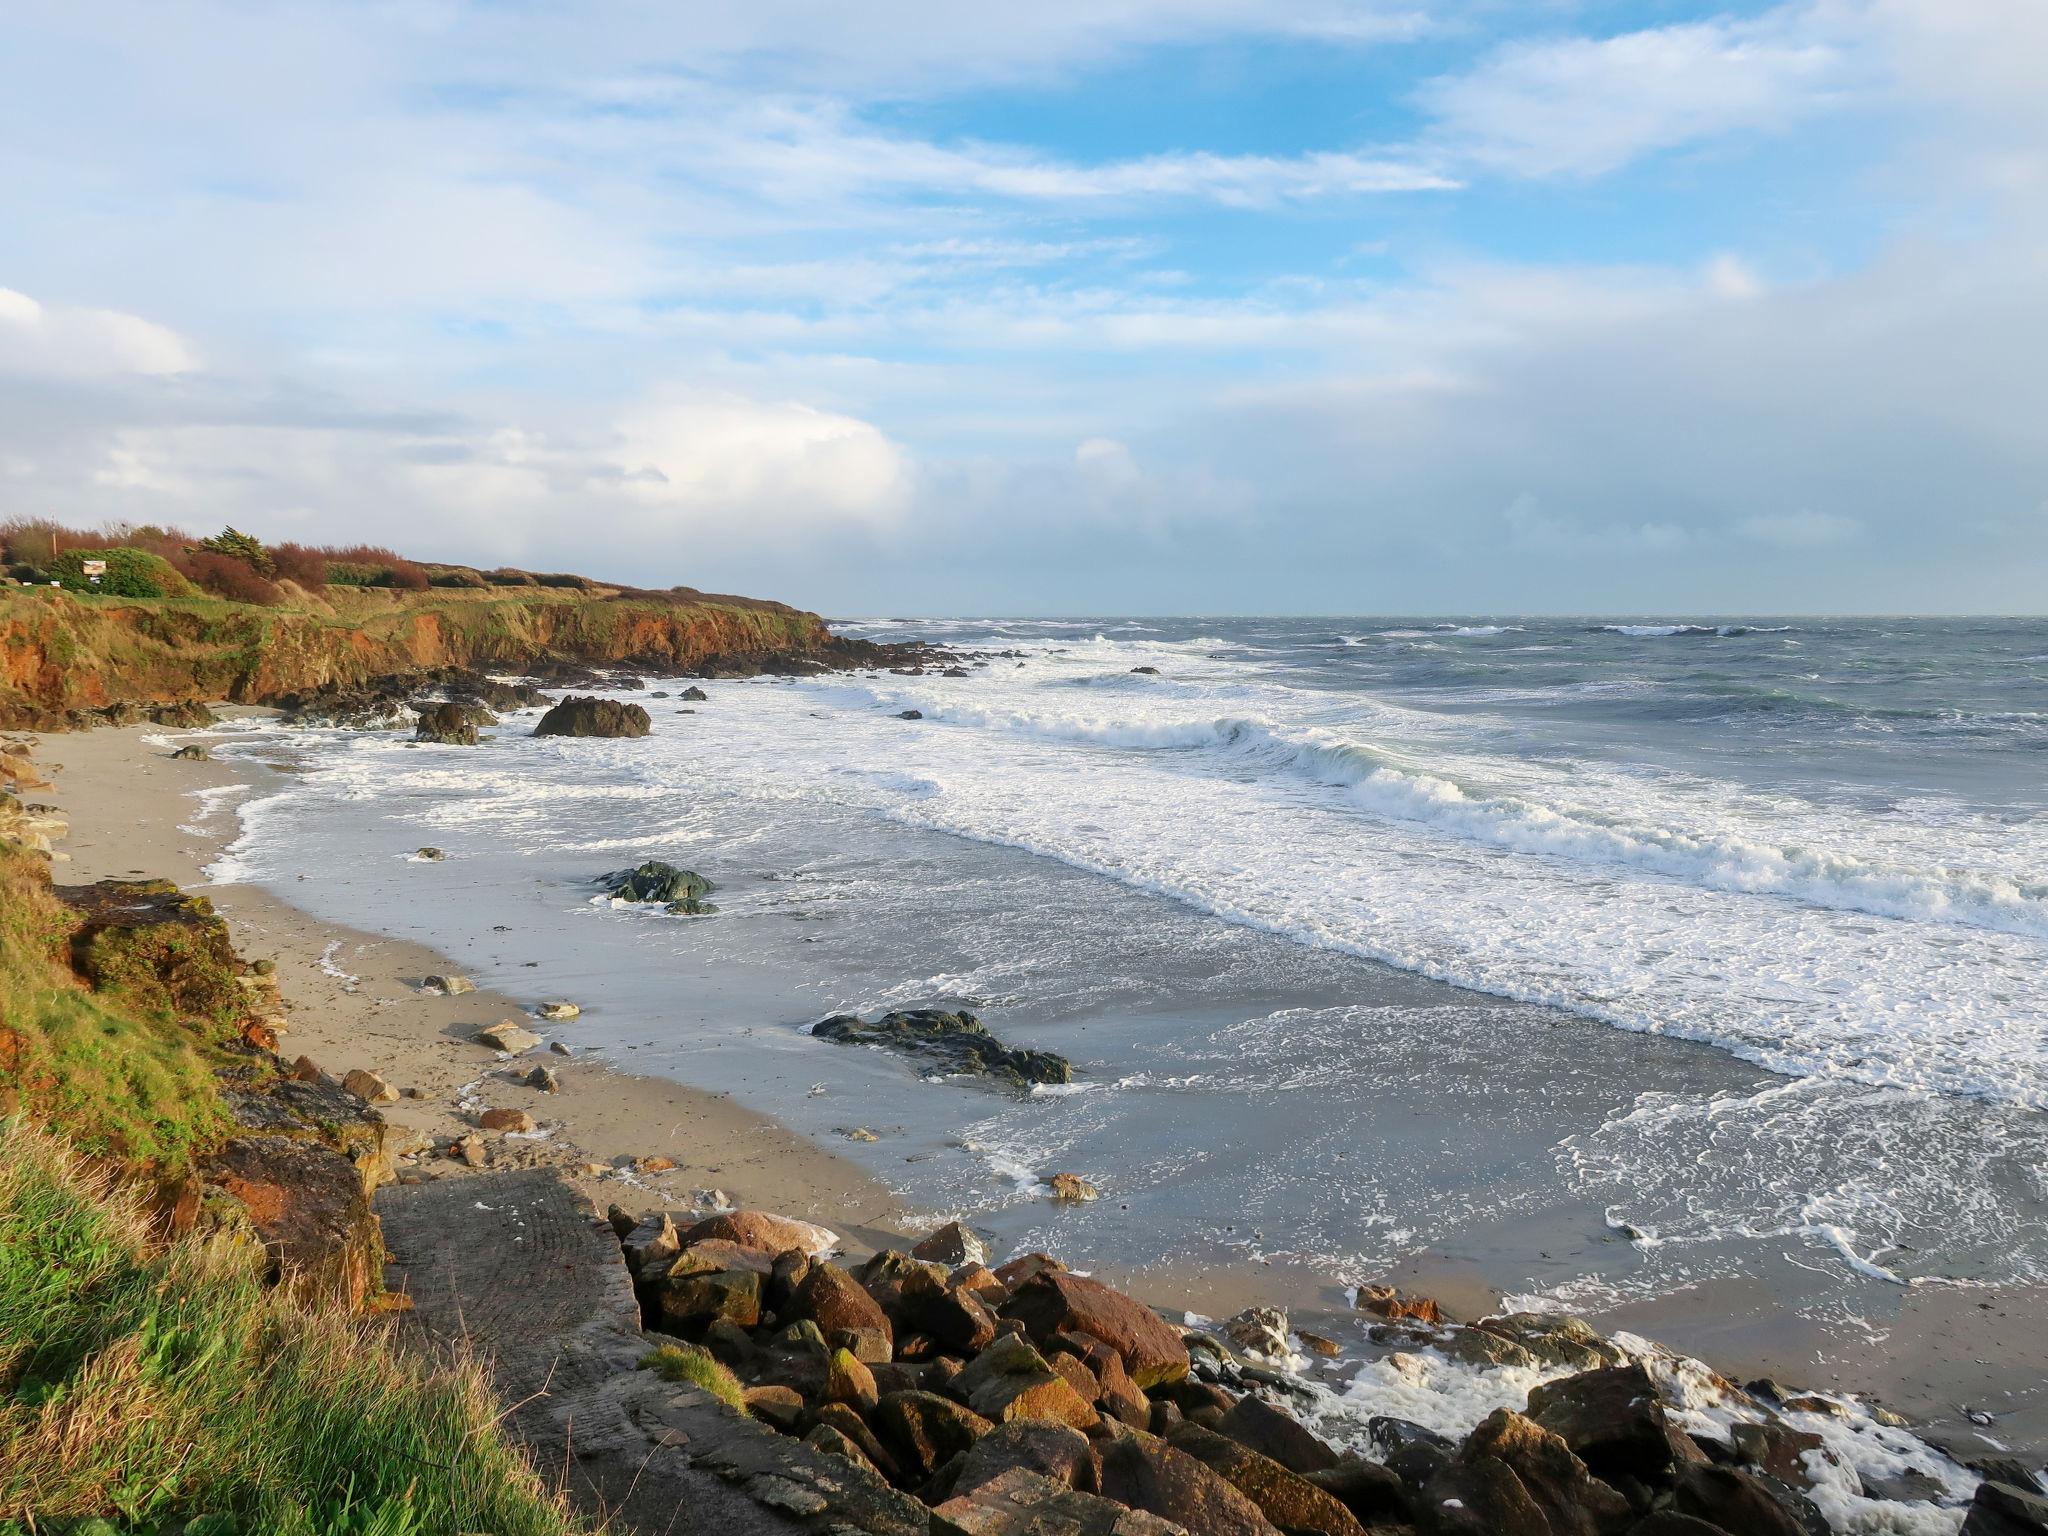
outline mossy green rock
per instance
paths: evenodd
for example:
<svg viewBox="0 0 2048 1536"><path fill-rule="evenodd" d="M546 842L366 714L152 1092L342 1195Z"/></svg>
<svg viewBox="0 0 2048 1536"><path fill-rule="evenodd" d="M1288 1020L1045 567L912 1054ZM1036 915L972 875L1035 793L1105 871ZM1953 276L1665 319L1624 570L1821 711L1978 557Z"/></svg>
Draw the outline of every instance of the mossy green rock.
<svg viewBox="0 0 2048 1536"><path fill-rule="evenodd" d="M599 877L599 881L614 899L636 902L657 902L667 904L670 911L708 911L713 909L698 900L715 888L709 880L695 872L656 860L650 860L633 869L614 871Z"/></svg>

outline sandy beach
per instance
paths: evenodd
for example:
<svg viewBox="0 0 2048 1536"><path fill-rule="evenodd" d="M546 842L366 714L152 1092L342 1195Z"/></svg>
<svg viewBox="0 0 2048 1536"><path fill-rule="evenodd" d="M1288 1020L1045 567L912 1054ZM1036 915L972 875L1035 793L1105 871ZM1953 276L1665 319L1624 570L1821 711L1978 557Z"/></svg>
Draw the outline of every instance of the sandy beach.
<svg viewBox="0 0 2048 1536"><path fill-rule="evenodd" d="M486 989L450 998L421 990L423 976L463 972L463 951L449 953L316 919L254 884L206 887L247 956L276 962L290 1022L282 1053L308 1056L332 1074L363 1067L418 1095L384 1107L388 1120L424 1152L400 1163L404 1179L465 1178L467 1166L430 1149L471 1130L476 1105L526 1109L545 1133L535 1139L489 1136L491 1167L560 1166L598 1206L689 1208L703 1191L830 1225L857 1251L884 1245L916 1222L893 1193L864 1169L723 1093L623 1071L591 1055L537 1052L514 1070L471 1038L480 1026L512 1017L547 1035L520 999ZM1768 1374L1792 1383L1859 1392L1908 1417L1962 1453L2048 1448L2048 1293L2039 1288L1916 1287L1869 1350L1844 1354L1834 1339L1773 1303L1760 1287L1706 1282L1686 1293L1587 1315L1601 1329L1629 1329L1699 1356L1738 1380ZM289 771L290 766L173 760L161 726L42 737L36 756L56 785L46 796L71 819L55 876L61 884L158 875L196 886L237 828L232 813L200 814L203 790L230 797L240 775ZM1098 1272L1160 1306L1223 1317L1251 1304L1286 1305L1299 1324L1363 1348L1362 1323L1333 1279L1303 1265L1251 1263L1222 1254L1212 1264L1106 1268ZM1502 1300L1487 1254L1432 1251L1385 1277L1405 1289L1439 1296L1453 1316L1480 1316ZM518 1081L536 1060L558 1069L561 1091L547 1094ZM488 914L478 914L477 952L493 942ZM672 1170L643 1170L647 1158L670 1158Z"/></svg>

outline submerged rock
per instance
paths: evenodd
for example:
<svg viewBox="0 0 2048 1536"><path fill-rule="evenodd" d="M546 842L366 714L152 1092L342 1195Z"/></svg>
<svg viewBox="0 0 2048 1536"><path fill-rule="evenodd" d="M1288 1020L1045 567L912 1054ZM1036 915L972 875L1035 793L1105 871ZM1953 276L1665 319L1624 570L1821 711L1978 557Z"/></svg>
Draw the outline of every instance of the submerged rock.
<svg viewBox="0 0 2048 1536"><path fill-rule="evenodd" d="M613 871L597 878L614 900L663 903L669 912L681 915L700 915L716 912L716 907L700 899L714 889L712 882L695 872L656 860L650 860L633 869Z"/></svg>
<svg viewBox="0 0 2048 1536"><path fill-rule="evenodd" d="M651 720L646 710L638 704L625 704L590 696L569 696L548 710L534 729L534 736L626 738L646 737L651 731Z"/></svg>
<svg viewBox="0 0 2048 1536"><path fill-rule="evenodd" d="M678 696L682 700L688 702L708 702L708 695L701 688L693 685L683 690Z"/></svg>
<svg viewBox="0 0 2048 1536"><path fill-rule="evenodd" d="M1060 1084L1072 1081L1071 1063L1055 1053L1003 1046L971 1013L931 1009L895 1010L871 1024L854 1015L835 1015L814 1025L811 1034L837 1043L880 1046L930 1058L943 1071L987 1076L1022 1087L1033 1083Z"/></svg>
<svg viewBox="0 0 2048 1536"><path fill-rule="evenodd" d="M417 742L449 745L474 746L479 744L478 728L480 724L496 724L495 717L480 706L465 706L454 702L425 705L419 714L415 736Z"/></svg>

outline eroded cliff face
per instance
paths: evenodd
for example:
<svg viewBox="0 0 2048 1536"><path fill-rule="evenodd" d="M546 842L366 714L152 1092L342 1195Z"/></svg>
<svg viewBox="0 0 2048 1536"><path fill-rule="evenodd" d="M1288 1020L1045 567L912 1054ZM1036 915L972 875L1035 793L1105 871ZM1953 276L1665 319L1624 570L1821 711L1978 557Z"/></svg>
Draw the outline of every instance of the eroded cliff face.
<svg viewBox="0 0 2048 1536"><path fill-rule="evenodd" d="M0 592L0 728L63 729L71 713L125 703L148 705L219 699L250 703L437 666L518 667L549 659L592 663L623 662L687 671L717 656L822 651L832 638L819 617L778 604L733 598L624 596L575 593L396 593L337 590L306 606L258 607L212 600L129 600L81 597L42 588Z"/></svg>

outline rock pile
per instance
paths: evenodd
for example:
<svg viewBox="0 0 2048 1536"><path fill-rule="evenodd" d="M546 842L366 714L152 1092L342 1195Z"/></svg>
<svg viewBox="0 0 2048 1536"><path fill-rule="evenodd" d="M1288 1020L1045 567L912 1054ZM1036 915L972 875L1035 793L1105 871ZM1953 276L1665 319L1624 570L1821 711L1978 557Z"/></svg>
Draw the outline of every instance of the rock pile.
<svg viewBox="0 0 2048 1536"><path fill-rule="evenodd" d="M924 1008L891 1012L870 1024L853 1015L834 1015L812 1026L812 1035L841 1044L881 1046L923 1059L939 1072L981 1075L1022 1089L1034 1084L1062 1084L1072 1081L1072 1064L1053 1052L1006 1047L986 1030L973 1013Z"/></svg>
<svg viewBox="0 0 2048 1536"><path fill-rule="evenodd" d="M649 860L632 869L613 871L598 877L598 881L616 901L662 903L669 912L684 915L699 915L715 912L717 908L701 899L714 889L712 882L695 872L657 860Z"/></svg>

